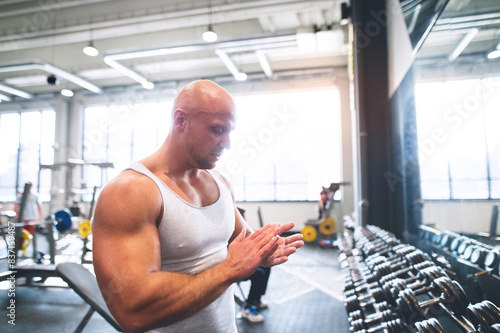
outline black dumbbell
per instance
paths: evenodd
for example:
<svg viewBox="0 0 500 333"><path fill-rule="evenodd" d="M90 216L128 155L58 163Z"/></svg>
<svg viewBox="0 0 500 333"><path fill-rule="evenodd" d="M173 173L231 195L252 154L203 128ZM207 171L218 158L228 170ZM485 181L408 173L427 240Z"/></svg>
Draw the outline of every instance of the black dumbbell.
<svg viewBox="0 0 500 333"><path fill-rule="evenodd" d="M429 319L414 323L416 328L419 333L444 333L444 330L436 318L431 318Z"/></svg>
<svg viewBox="0 0 500 333"><path fill-rule="evenodd" d="M494 325L500 323L500 312L497 306L493 303L487 300L485 300L479 303L469 305L467 309L467 313L469 318L476 328L480 327L486 333L495 332L494 328L491 327Z"/></svg>
<svg viewBox="0 0 500 333"><path fill-rule="evenodd" d="M384 254L390 252L393 248L388 244L380 240L381 241L373 242L368 242L364 243L360 249L363 254L365 258L376 253Z"/></svg>
<svg viewBox="0 0 500 333"><path fill-rule="evenodd" d="M364 308L379 302L385 301L392 304L395 304L399 291L405 289L400 286L404 285L414 279L418 279L418 277L413 277L407 280L399 279L395 280L400 282L396 285L391 284L392 280L388 281L380 288L376 282L369 284L368 294L363 296L359 296L354 292L345 293L344 303L348 312L352 312L358 309ZM422 262L416 265L419 272L419 277L423 280L419 282L431 285L433 280L440 277L448 277L445 273L436 266L431 266L427 267L427 262L423 262L426 264L421 266ZM417 291L418 295L419 294L432 290L433 287L426 287L428 288ZM414 288L420 287L423 285L415 285ZM371 301L363 302L363 301L371 298ZM392 290L396 288L398 290Z"/></svg>
<svg viewBox="0 0 500 333"><path fill-rule="evenodd" d="M409 289L413 290L414 295L420 295L432 291L434 287L432 281L440 277L444 277L449 278L447 274L436 266L434 266L425 268L419 272L418 280L408 285L408 281L403 279L398 278L387 282L384 284L383 288L387 295L390 295L394 300L393 304L398 296L400 291L405 289ZM386 296L387 298L390 296Z"/></svg>
<svg viewBox="0 0 500 333"><path fill-rule="evenodd" d="M359 311L355 311L355 314L351 315L350 313L351 331L359 331L364 329L368 329L371 325L375 323L386 322L397 319L400 319L399 316L390 309L387 309L383 311L369 316L368 315L365 319L362 315L360 318L359 314L363 312Z"/></svg>
<svg viewBox="0 0 500 333"><path fill-rule="evenodd" d="M405 319L406 323L411 324L426 319L424 313L423 308L431 306L440 303L444 305L449 309L451 313L457 316L464 316L467 312L467 307L469 304L468 298L460 285L451 279L444 277L440 277L433 282L435 292L441 295L439 296L419 303L411 289L406 289L399 292L399 296L396 302L401 316Z"/></svg>
<svg viewBox="0 0 500 333"><path fill-rule="evenodd" d="M366 257L375 253L383 251L390 250L394 247L400 244L400 241L390 236L386 235L382 235L378 236L364 237L358 239L356 243L357 248L361 250L365 257Z"/></svg>
<svg viewBox="0 0 500 333"><path fill-rule="evenodd" d="M399 263L406 259L406 258L411 252L420 251L412 246L406 246L402 247L393 249L394 254L388 256L384 256L378 253L370 256L365 259L366 266L372 269L379 264L386 263L386 262L393 263Z"/></svg>
<svg viewBox="0 0 500 333"><path fill-rule="evenodd" d="M372 258L381 256L388 259L390 259L393 257L403 256L408 253L415 251L417 249L413 246L408 244L398 244L398 245L391 247L391 252L388 256L384 256L380 253L375 253L370 255L365 258L365 262L371 260Z"/></svg>
<svg viewBox="0 0 500 333"><path fill-rule="evenodd" d="M377 303L373 304L374 311L375 313L366 317L364 312L360 310L356 310L348 314L349 318L349 321L351 321L359 319L366 319L371 318L372 315L376 316L381 312L391 309L391 306L385 301L384 301Z"/></svg>
<svg viewBox="0 0 500 333"><path fill-rule="evenodd" d="M381 272L383 275L378 278L379 283L382 285L386 283L386 282L394 279L397 278L402 275L411 272L418 272L418 271L427 267L432 267L436 265L433 262L429 261L425 261L412 265L412 267L404 268L398 271L387 273L387 269L385 272Z"/></svg>
<svg viewBox="0 0 500 333"><path fill-rule="evenodd" d="M365 309L368 307L374 307L374 304L381 302L386 301L385 294L381 288L376 288L371 290L367 297L359 297L355 295L346 297L344 299L344 304L347 311L349 313L359 310ZM363 301L371 297L371 300L364 302Z"/></svg>
<svg viewBox="0 0 500 333"><path fill-rule="evenodd" d="M443 276L448 277L445 272L436 266L426 266L428 262L424 262L423 266L421 263L416 265L418 273L418 275L410 277L406 279L397 278L385 281L380 289L381 290L372 289L372 293L376 292L385 298L390 304L396 304L395 302L398 297L399 291L408 288L412 289L416 295L424 293L431 290L432 281L437 278ZM411 283L410 286L406 284ZM423 289L415 290L419 288Z"/></svg>
<svg viewBox="0 0 500 333"><path fill-rule="evenodd" d="M347 297L351 296L358 295L359 292L364 291L368 291L379 287L378 283L374 282L372 283L367 283L363 285L356 288L352 288L350 289L344 290L344 296Z"/></svg>
<svg viewBox="0 0 500 333"><path fill-rule="evenodd" d="M363 273L359 272L357 273L351 272L355 275L353 276L349 275L345 276L344 277L343 283L344 291L351 290L360 291L365 290L369 288L369 284L374 282L368 282L365 277L366 274L371 275L371 273Z"/></svg>
<svg viewBox="0 0 500 333"><path fill-rule="evenodd" d="M395 319L387 322L381 323L379 326L367 329L363 329L358 331L353 331L353 333L372 333L379 332L383 331L389 333L399 333L406 332L409 330L408 329L403 322L399 319Z"/></svg>

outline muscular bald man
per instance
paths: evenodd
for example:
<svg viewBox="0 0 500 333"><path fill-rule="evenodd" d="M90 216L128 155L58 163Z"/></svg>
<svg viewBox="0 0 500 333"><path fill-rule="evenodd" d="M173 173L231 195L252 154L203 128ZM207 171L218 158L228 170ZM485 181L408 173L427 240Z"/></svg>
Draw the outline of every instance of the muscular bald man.
<svg viewBox="0 0 500 333"><path fill-rule="evenodd" d="M160 148L150 156L130 166L104 187L97 202L93 222L93 258L96 276L102 293L111 312L126 332L236 332L232 284L248 277L260 266L270 267L284 263L303 243L301 234L284 237L279 236L293 228L294 222L269 224L253 232L236 209L233 193L229 182L213 169L225 149L230 149L229 133L234 129L236 112L235 103L228 92L211 81L201 80L186 85L176 97L172 111L172 123L169 134Z"/></svg>

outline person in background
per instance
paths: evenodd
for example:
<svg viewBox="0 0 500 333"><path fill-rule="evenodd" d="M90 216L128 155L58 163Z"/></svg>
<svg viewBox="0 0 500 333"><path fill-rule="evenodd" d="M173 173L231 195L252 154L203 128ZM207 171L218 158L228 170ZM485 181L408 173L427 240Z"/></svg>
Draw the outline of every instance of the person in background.
<svg viewBox="0 0 500 333"><path fill-rule="evenodd" d="M24 187L24 191L27 191L26 197L26 201L24 207L23 214L24 229L28 230L32 235L35 229L35 225L29 222L41 221L43 217L42 211L42 207L37 194L32 191L32 182L27 182ZM24 193L20 193L17 198L16 202L14 204L14 210L18 215L20 214L21 202Z"/></svg>
<svg viewBox="0 0 500 333"><path fill-rule="evenodd" d="M268 305L260 298L265 294L267 287L271 271L271 267L258 267L255 272L246 279L244 280L250 280L251 282L250 290L247 298L241 309L241 316L252 322L261 322L264 320L264 316L261 313L261 311L268 308ZM243 218L245 219L245 211L242 207L237 207L238 210Z"/></svg>

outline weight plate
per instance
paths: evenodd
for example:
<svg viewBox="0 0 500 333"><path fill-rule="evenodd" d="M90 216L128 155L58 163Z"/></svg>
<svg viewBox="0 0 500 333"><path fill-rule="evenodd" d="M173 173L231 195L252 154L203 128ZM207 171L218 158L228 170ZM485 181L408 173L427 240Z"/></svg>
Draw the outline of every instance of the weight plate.
<svg viewBox="0 0 500 333"><path fill-rule="evenodd" d="M55 220L55 226L58 232L62 233L66 232L70 230L72 225L72 216L71 212L67 209L63 209L58 211L54 214Z"/></svg>
<svg viewBox="0 0 500 333"><path fill-rule="evenodd" d="M458 299L458 302L456 302L457 308L457 313L462 315L466 315L467 306L471 303L470 302L467 295L461 285L456 281L450 280L453 287L454 287L455 293Z"/></svg>
<svg viewBox="0 0 500 333"><path fill-rule="evenodd" d="M335 223L335 219L332 217L328 217L320 223L319 228L320 233L324 235L330 235L334 233L335 231L336 224Z"/></svg>
<svg viewBox="0 0 500 333"><path fill-rule="evenodd" d="M488 323L488 327L496 323L500 323L499 322L498 312L491 308L487 303L483 301L484 302L479 303L478 305L485 315L485 318Z"/></svg>
<svg viewBox="0 0 500 333"><path fill-rule="evenodd" d="M494 250L489 251L485 258L485 266L486 270L490 272L497 268L500 257L500 251L496 249L492 249Z"/></svg>
<svg viewBox="0 0 500 333"><path fill-rule="evenodd" d="M316 240L317 235L317 231L315 227L311 226L305 226L302 230L301 232L303 236L303 240L306 242L312 242Z"/></svg>
<svg viewBox="0 0 500 333"><path fill-rule="evenodd" d="M484 250L479 247L475 248L470 257L470 262L477 265L481 265L481 267L484 263Z"/></svg>
<svg viewBox="0 0 500 333"><path fill-rule="evenodd" d="M87 238L91 233L91 224L90 220L85 220L81 223L80 223L78 231L80 235L84 238Z"/></svg>
<svg viewBox="0 0 500 333"><path fill-rule="evenodd" d="M458 237L454 239L453 240L450 245L450 250L454 252L456 252L456 251L461 243L461 242L465 240L465 237L461 236Z"/></svg>
<svg viewBox="0 0 500 333"><path fill-rule="evenodd" d="M500 333L500 324L495 324L491 326L491 328L493 332L497 332Z"/></svg>
<svg viewBox="0 0 500 333"><path fill-rule="evenodd" d="M481 302L493 312L491 313L494 313L497 319L496 322L500 323L500 310L495 304L490 301L486 300L485 300Z"/></svg>
<svg viewBox="0 0 500 333"><path fill-rule="evenodd" d="M21 234L22 232L22 238L21 249L23 252L23 256L26 256L26 251L28 247L31 242L33 237L31 233L27 230L26 229L22 229Z"/></svg>

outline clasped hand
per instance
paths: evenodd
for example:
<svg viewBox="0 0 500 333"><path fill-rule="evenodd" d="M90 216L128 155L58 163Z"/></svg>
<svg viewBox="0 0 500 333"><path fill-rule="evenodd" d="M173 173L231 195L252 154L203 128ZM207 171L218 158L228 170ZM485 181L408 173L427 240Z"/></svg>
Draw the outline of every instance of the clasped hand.
<svg viewBox="0 0 500 333"><path fill-rule="evenodd" d="M268 224L254 232L250 236L245 238L245 229L238 235L229 246L227 259L231 264L238 279L243 279L249 276L259 266L270 267L278 265L286 262L291 254L295 253L297 249L304 245L302 238L302 234L298 233L287 237L281 237L281 234L291 230L294 226L294 222L288 222L281 225L277 223Z"/></svg>

